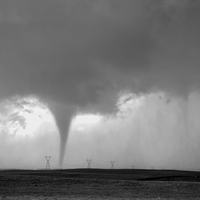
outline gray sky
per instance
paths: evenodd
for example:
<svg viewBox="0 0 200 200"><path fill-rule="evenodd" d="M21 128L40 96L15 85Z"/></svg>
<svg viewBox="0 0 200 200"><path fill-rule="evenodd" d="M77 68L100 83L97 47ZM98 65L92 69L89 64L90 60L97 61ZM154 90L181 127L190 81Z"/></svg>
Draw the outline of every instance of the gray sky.
<svg viewBox="0 0 200 200"><path fill-rule="evenodd" d="M132 92L149 100L143 104L148 107L152 105L156 114L158 109L166 110L170 116L177 118L177 123L173 124L163 113L162 129L169 126L169 132L181 126L183 130L188 131L181 118L180 112L194 124L193 120L198 114L192 117L193 110L198 110L199 104L195 102L195 109L193 109L191 101L198 102L200 85L200 36L200 0L194 0L61 0L0 0L0 99L4 100L17 95L22 97L32 95L47 103L54 116L60 135L60 163L62 164L64 156L68 129L76 109L87 110L91 112L110 113L115 109L118 95L121 90ZM149 129L160 124L155 113L155 123L148 123L147 129L133 128L138 131L144 132ZM143 114L150 118L138 117L139 123L151 120L151 115L142 110ZM171 99L159 97L160 93L168 94ZM182 102L187 99L187 105L183 109ZM176 135L176 141L182 141L181 137ZM158 99L163 99L163 105L160 105ZM154 142L159 141L152 136ZM197 137L195 137L190 141L196 141ZM169 102L179 102L174 105ZM131 134L133 127L128 130ZM199 130L198 125L194 132ZM115 121L118 125L122 122ZM183 141L181 148L185 146ZM153 99L151 96L153 91Z"/></svg>
<svg viewBox="0 0 200 200"><path fill-rule="evenodd" d="M199 55L200 31L199 17L200 2L193 0L142 0L104 0L98 1L82 0L45 0L41 1L35 0L0 0L0 24L1 28L0 37L0 93L2 98L12 95L34 94L68 104L83 105L90 103L106 102L115 97L114 93L122 89L128 88L136 92L147 92L153 88L178 92L187 92L193 88L199 87L199 67L200 59Z"/></svg>

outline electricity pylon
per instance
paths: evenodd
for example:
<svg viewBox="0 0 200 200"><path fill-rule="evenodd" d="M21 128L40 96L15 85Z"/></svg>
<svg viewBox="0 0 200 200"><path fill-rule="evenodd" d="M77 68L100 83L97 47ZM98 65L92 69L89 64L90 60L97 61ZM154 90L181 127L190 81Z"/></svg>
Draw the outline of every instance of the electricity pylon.
<svg viewBox="0 0 200 200"><path fill-rule="evenodd" d="M92 160L91 159L87 159L88 166L87 167L87 168L91 168L91 162Z"/></svg>
<svg viewBox="0 0 200 200"><path fill-rule="evenodd" d="M115 161L110 161L111 165L111 169L114 169L114 165Z"/></svg>
<svg viewBox="0 0 200 200"><path fill-rule="evenodd" d="M50 162L51 156L45 156L46 160L46 170L50 170Z"/></svg>

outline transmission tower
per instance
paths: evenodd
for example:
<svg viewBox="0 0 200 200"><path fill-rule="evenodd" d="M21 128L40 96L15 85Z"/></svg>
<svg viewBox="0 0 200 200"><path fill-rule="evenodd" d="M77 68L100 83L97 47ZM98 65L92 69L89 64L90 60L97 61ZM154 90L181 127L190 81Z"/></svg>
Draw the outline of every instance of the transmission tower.
<svg viewBox="0 0 200 200"><path fill-rule="evenodd" d="M45 156L46 160L46 170L50 170L50 162L51 156Z"/></svg>
<svg viewBox="0 0 200 200"><path fill-rule="evenodd" d="M110 161L111 165L111 169L114 169L114 165L115 161Z"/></svg>
<svg viewBox="0 0 200 200"><path fill-rule="evenodd" d="M91 159L87 159L88 166L87 167L87 168L91 168L91 162L92 160Z"/></svg>

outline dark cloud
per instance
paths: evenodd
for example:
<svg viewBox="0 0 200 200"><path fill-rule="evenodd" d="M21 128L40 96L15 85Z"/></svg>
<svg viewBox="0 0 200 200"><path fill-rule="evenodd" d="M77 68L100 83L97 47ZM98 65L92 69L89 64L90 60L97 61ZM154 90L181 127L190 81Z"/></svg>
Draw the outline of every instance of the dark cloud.
<svg viewBox="0 0 200 200"><path fill-rule="evenodd" d="M113 89L113 81L106 77L107 69L100 66L96 67L95 62L102 62L106 64L114 70L120 70L124 71L124 68L139 68L148 65L151 50L154 44L150 35L144 31L145 26L141 28L138 20L132 19L133 16L131 6L134 11L134 3L127 1L124 5L118 1L114 2L105 1L101 2L97 1L85 1L85 3L78 1L69 1L65 2L61 1L18 1L4 2L3 0L2 5L3 11L1 23L1 33L0 37L1 47L1 93L7 95L33 93L66 102L72 102L79 105L83 103L97 101L99 92L109 89ZM108 4L111 9L106 10ZM142 15L137 12L136 17ZM116 5L116 7L112 8L112 5ZM128 13L126 15L126 9L128 9ZM108 17L103 11L107 12Z"/></svg>
<svg viewBox="0 0 200 200"><path fill-rule="evenodd" d="M21 96L34 95L48 102L51 109L52 102L63 105L82 108L89 107L93 110L111 112L115 106L117 94L121 89L128 89L136 92L147 92L152 89L164 90L174 93L185 94L194 89L198 89L200 85L199 73L200 31L199 19L200 2L193 0L151 0L147 1L135 0L84 0L42 0L1 0L0 6L0 95L2 99L17 95ZM62 131L69 129L62 127Z"/></svg>
<svg viewBox="0 0 200 200"><path fill-rule="evenodd" d="M2 97L15 94L26 94L31 93L60 101L80 105L84 105L91 102L95 103L103 97L103 91L123 88L117 80L124 77L132 72L132 85L136 87L134 80L139 79L138 90L148 90L154 86L167 88L170 84L182 79L181 83L190 88L191 72L195 77L198 70L199 35L200 29L198 21L199 17L199 1L193 1L138 1L114 1L1 1L1 7L0 24L1 28L0 39L1 64L0 83L0 91ZM110 71L116 74L114 78L107 75ZM168 78L172 80L168 85ZM129 87L130 82L127 81Z"/></svg>

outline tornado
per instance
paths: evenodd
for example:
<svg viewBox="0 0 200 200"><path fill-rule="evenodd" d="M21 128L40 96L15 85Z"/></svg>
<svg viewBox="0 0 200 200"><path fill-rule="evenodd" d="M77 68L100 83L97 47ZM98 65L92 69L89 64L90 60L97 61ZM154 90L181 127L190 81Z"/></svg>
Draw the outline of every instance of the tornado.
<svg viewBox="0 0 200 200"><path fill-rule="evenodd" d="M83 112L112 113L113 107L115 111L118 94L128 91L139 96L145 96L149 94L162 92L186 100L193 92L200 91L200 59L199 55L200 47L200 28L199 24L200 12L200 1L183 0L172 1L168 0L156 1L121 1L117 0L97 1L60 0L54 1L22 1L10 0L8 1L0 1L0 8L3 8L3 14L0 18L0 102L16 96L21 98L29 96L40 98L43 103L53 101L53 105L47 105L54 117L60 136L60 166L63 163L71 121L76 110ZM194 101L195 103L192 108L195 111L199 109L198 101ZM194 126L195 130L200 130L199 126L192 123L188 126ZM150 102L161 102L157 98L151 98ZM169 100L168 104L162 104L162 109L171 105ZM178 110L182 110L182 101L174 101L181 105ZM148 112L153 113L153 109L158 110L156 105ZM195 118L191 113L191 119L198 119L199 115ZM170 107L172 111L175 107ZM188 136L193 137L188 132Z"/></svg>
<svg viewBox="0 0 200 200"><path fill-rule="evenodd" d="M55 122L57 126L60 137L60 145L59 166L61 167L63 163L64 159L65 152L66 148L67 140L69 133L71 122L72 118L74 114L74 109L70 108L66 106L57 104L52 104L52 103L48 105L50 110L54 116Z"/></svg>

